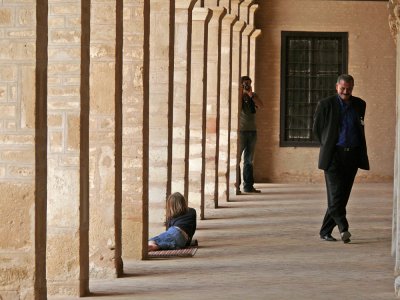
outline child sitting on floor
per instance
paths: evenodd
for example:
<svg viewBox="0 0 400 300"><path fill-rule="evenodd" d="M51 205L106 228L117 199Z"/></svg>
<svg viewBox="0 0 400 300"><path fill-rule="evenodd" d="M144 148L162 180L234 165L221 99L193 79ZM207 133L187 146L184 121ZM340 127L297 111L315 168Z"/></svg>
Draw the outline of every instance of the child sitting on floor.
<svg viewBox="0 0 400 300"><path fill-rule="evenodd" d="M148 243L148 251L165 250L171 250L180 249L190 245L191 241L196 229L196 210L192 208L188 207L187 201L181 193L177 192L168 197L166 205L166 222L167 230L159 235L150 239Z"/></svg>

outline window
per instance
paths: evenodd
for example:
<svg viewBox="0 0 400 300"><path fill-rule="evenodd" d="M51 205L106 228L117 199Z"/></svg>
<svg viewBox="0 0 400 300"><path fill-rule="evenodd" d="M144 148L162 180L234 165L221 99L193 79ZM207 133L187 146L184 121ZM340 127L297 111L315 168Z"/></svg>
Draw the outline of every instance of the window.
<svg viewBox="0 0 400 300"><path fill-rule="evenodd" d="M313 117L318 101L335 93L335 85L337 78L340 74L347 73L348 33L297 32L282 32L281 75L281 114L280 137L280 146L313 146L317 145L312 132Z"/></svg>

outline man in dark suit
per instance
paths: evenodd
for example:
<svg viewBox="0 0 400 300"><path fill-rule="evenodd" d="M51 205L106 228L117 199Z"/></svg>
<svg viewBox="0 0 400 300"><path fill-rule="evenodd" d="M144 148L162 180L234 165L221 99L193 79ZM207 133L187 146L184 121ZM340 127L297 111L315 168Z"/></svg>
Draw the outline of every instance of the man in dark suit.
<svg viewBox="0 0 400 300"><path fill-rule="evenodd" d="M336 86L337 94L322 100L318 103L314 117L313 131L320 144L320 148L318 168L324 170L327 192L328 207L320 231L320 238L327 241L337 241L332 235L333 228L337 225L340 232L341 238L344 243L350 242L351 235L349 231L349 225L346 216L346 208L353 184L358 168L369 170L369 164L364 129L364 119L366 107L366 103L362 99L352 96L352 92L354 84L354 80L352 76L345 74L338 76Z"/></svg>

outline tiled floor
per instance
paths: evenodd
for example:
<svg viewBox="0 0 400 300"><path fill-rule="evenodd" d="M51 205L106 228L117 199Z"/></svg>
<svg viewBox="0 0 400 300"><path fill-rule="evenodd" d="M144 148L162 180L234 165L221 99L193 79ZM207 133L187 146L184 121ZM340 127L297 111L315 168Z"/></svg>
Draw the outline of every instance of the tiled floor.
<svg viewBox="0 0 400 300"><path fill-rule="evenodd" d="M325 211L325 189L323 185L272 184L256 185L262 190L262 194L233 196L230 203L221 203L219 209L206 211L207 220L199 221L196 237L199 241L200 247L193 258L179 258L157 259L145 261L125 261L126 276L115 280L90 282L93 295L85 299L229 299L258 299L277 300L281 299L310 300L318 299L365 300L387 300L394 299L394 263L391 252L392 188L390 184L358 184L354 186L348 209L348 215L353 241L349 244L338 242L326 242L319 239L318 231ZM336 230L333 235L339 237Z"/></svg>

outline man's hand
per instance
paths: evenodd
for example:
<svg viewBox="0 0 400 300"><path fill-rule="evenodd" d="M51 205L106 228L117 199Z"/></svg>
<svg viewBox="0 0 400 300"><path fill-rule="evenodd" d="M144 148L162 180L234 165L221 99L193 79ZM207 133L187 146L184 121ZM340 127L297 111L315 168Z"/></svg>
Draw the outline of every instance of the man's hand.
<svg viewBox="0 0 400 300"><path fill-rule="evenodd" d="M258 96L257 94L252 92L252 96L251 96L256 106L256 108L263 108L264 106L263 102L261 100Z"/></svg>

